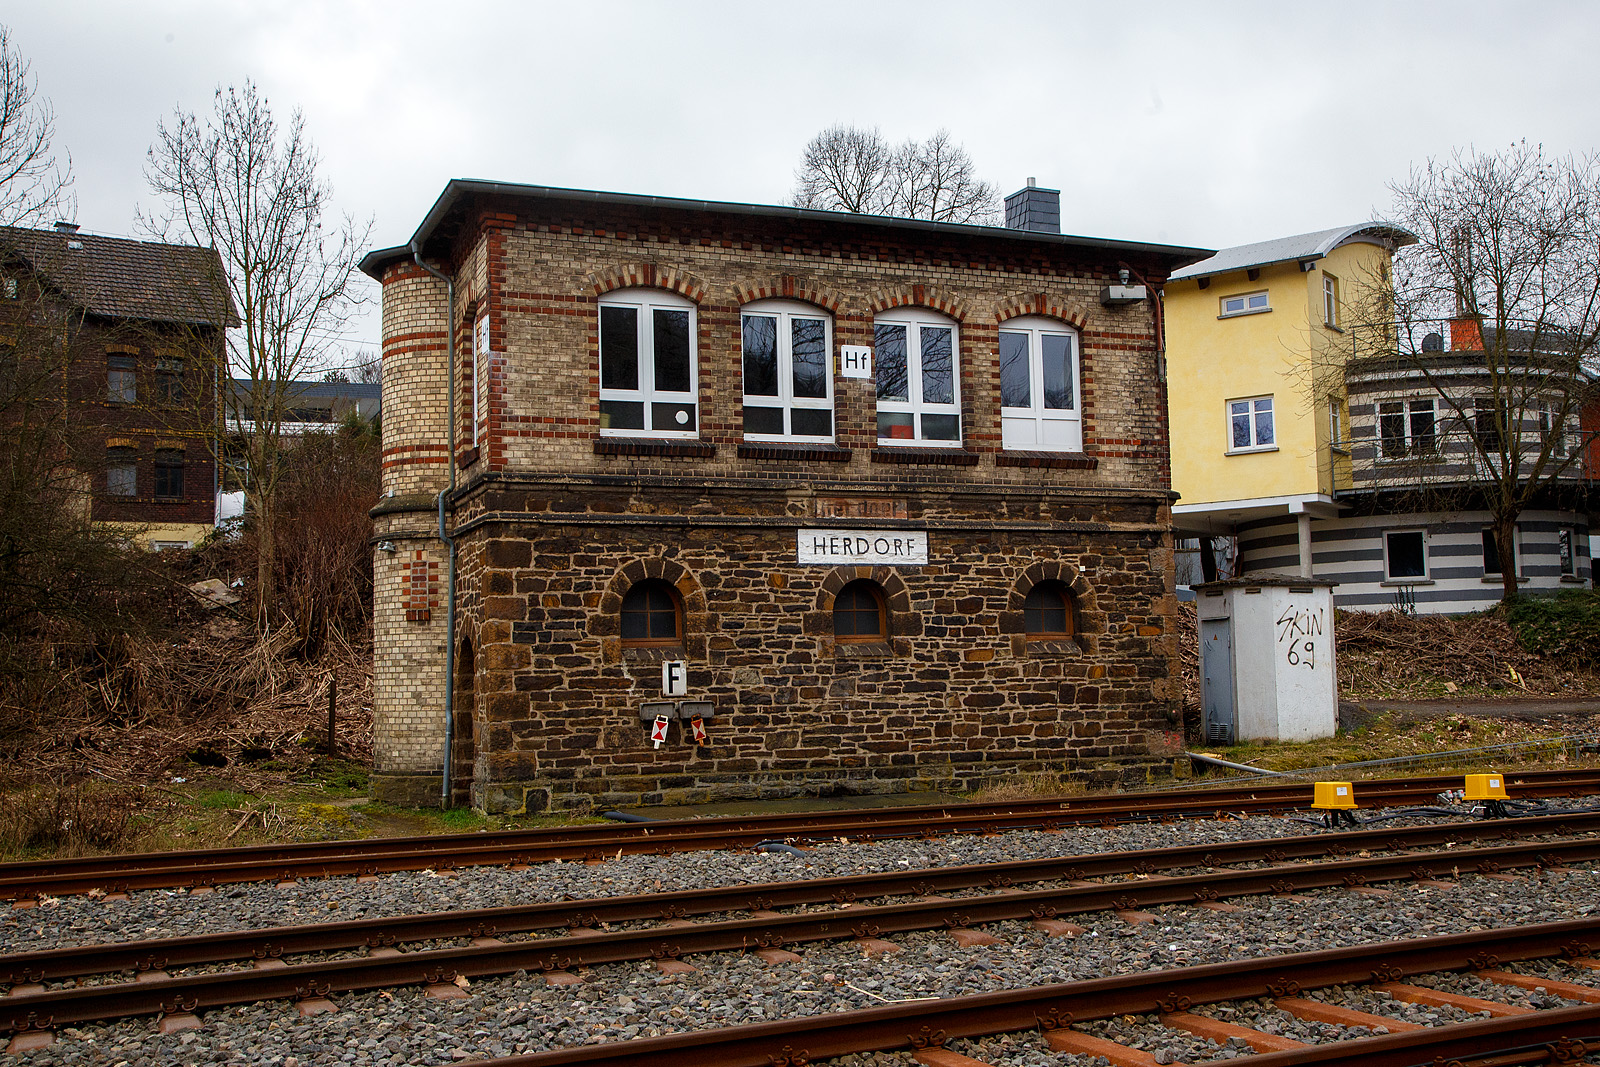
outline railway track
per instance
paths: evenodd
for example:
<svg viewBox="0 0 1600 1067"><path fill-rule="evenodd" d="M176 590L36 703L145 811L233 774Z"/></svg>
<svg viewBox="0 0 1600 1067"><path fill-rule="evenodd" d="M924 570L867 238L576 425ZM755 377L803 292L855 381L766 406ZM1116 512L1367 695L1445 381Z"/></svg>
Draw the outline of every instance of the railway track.
<svg viewBox="0 0 1600 1067"><path fill-rule="evenodd" d="M1341 887L1372 893L1374 883L1405 880L1443 886L1462 873L1506 877L1506 872L1600 862L1600 813L1255 840L635 896L571 901L466 913L425 915L23 953L0 957L0 977L13 985L0 1003L0 1029L23 1032L133 1015L182 1013L282 998L305 1000L359 990L421 984L449 988L455 981L524 971L544 973L551 982L573 981L571 968L654 960L660 968L693 969L683 958L705 953L752 951L775 963L794 958L788 949L810 943L855 940L871 946L889 934L942 929L971 945L985 943L976 926L1010 920L1032 921L1047 933L1074 933L1064 916L1178 904L1233 911L1223 899ZM259 966L173 977L164 970L240 961L259 961ZM395 946L469 937L472 945L396 952ZM369 954L288 964L282 957L345 950ZM140 980L81 983L85 978L132 970ZM690 914L735 917L688 923Z"/></svg>
<svg viewBox="0 0 1600 1067"><path fill-rule="evenodd" d="M1225 1041L1230 1037L1263 1054L1236 1061L1254 1067L1320 1064L1383 1067L1452 1062L1501 1066L1526 1063L1569 1062L1600 1052L1600 985L1520 974L1504 968L1522 961L1565 959L1576 978L1600 968L1591 951L1600 947L1600 919L1491 930L1168 970L964 997L946 998L749 1026L715 1029L496 1059L495 1067L704 1067L803 1067L850 1054L905 1048L928 1067L983 1067L984 1062L946 1048L960 1039L1034 1031L1041 1047L1082 1056L1106 1056L1114 1064L1156 1063L1148 1054L1085 1032L1084 1024L1115 1017L1153 1016L1163 1026ZM1395 1032L1301 1047L1269 1032L1226 1023L1193 1008L1262 999L1289 1015L1351 1029L1385 1027ZM1415 1028L1393 1018L1340 1007L1341 991L1324 1000L1315 991L1351 986L1368 988L1395 1000L1493 1012L1490 1018L1455 1025ZM1502 987L1541 990L1581 1005L1541 1011L1433 990L1405 979L1448 972L1468 972Z"/></svg>
<svg viewBox="0 0 1600 1067"><path fill-rule="evenodd" d="M1076 825L1300 810L1312 804L1312 783L1298 782L1093 796L990 804L957 804L661 821L421 837L322 842L177 853L153 853L0 864L0 899L13 901L102 890L113 893L152 889L206 887L230 883L353 875L368 876L399 871L546 862L554 859L598 861L626 854L747 848L771 841L811 842L843 838L867 841L901 837L1059 828ZM1536 771L1506 776L1508 788L1519 799L1583 796L1600 788L1600 771ZM1459 775L1360 783L1357 796L1368 806L1404 806L1430 803L1439 792L1460 786Z"/></svg>

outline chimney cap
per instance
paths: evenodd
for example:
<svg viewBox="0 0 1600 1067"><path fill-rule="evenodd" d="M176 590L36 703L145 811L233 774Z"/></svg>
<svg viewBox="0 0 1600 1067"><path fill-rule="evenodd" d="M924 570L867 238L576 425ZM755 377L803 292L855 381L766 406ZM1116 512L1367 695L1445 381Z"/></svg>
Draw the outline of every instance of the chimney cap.
<svg viewBox="0 0 1600 1067"><path fill-rule="evenodd" d="M79 230L79 224L63 220L58 220L53 224L56 231L61 233L70 234L76 234Z"/></svg>

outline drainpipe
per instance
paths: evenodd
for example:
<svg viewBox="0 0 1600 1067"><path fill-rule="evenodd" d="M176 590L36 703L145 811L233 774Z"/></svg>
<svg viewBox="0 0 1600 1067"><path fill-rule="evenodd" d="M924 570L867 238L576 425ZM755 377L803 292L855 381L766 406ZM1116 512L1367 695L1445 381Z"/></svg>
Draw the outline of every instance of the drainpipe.
<svg viewBox="0 0 1600 1067"><path fill-rule="evenodd" d="M455 491L457 474L453 442L455 427L454 350L454 287L452 279L429 265L422 258L416 240L410 243L414 261L423 269L447 285L447 425L445 439L448 456L449 483L447 489L440 492L437 498L438 536L445 546L447 557L447 599L446 614L447 636L445 663L446 677L444 705L445 717L445 730L441 787L441 807L448 808L450 804L453 748L453 710L455 662L456 558L455 544L447 531L445 503L447 496Z"/></svg>

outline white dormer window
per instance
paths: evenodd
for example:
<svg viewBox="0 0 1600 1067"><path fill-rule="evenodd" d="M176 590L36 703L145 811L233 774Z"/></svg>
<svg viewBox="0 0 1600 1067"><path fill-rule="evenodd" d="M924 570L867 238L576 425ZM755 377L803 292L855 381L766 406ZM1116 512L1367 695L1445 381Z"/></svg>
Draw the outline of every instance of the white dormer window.
<svg viewBox="0 0 1600 1067"><path fill-rule="evenodd" d="M1266 312L1271 310L1267 291L1259 291L1220 298L1221 311L1219 318Z"/></svg>

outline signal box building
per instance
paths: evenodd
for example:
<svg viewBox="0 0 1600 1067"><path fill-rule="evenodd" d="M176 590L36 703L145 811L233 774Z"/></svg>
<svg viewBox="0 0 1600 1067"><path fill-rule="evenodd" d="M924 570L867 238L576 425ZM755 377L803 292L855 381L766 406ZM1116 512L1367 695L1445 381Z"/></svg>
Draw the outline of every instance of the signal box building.
<svg viewBox="0 0 1600 1067"><path fill-rule="evenodd" d="M1060 235L1058 193L1031 187L1008 199L1008 229L471 181L451 181L407 245L371 252L362 267L383 285L384 497L374 512L376 579L375 789L382 797L516 811L721 798L970 787L1015 770L1144 777L1179 699L1166 413L1156 292L1173 270L1208 251Z"/></svg>

